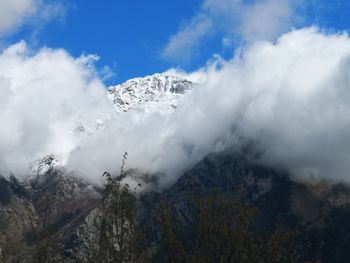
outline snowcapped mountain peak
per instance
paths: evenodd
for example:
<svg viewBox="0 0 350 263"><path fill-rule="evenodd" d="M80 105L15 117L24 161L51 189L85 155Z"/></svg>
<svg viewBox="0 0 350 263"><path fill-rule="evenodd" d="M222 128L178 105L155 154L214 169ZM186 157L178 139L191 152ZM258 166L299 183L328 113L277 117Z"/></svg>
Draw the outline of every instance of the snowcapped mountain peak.
<svg viewBox="0 0 350 263"><path fill-rule="evenodd" d="M117 111L120 112L140 112L144 113L155 112L160 112L158 113L173 111L178 105L180 99L188 92L192 90L193 86L192 82L184 78L175 75L163 74L156 74L140 78L134 78L116 86L112 86L108 88L108 96L113 102Z"/></svg>
<svg viewBox="0 0 350 263"><path fill-rule="evenodd" d="M56 155L51 154L39 159L32 164L31 171L31 178L36 176L39 175L43 175L52 170L63 166L63 162L62 157L54 156Z"/></svg>

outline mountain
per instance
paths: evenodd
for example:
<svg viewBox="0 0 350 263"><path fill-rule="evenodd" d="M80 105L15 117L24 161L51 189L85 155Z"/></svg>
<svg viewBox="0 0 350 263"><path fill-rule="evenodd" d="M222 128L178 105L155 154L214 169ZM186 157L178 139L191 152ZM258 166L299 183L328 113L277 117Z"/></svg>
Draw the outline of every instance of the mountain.
<svg viewBox="0 0 350 263"><path fill-rule="evenodd" d="M0 262L8 263L15 262L69 262L237 262L350 262L350 188L344 184L334 184L327 182L302 182L294 179L283 167L279 169L262 165L253 145L238 149L227 149L221 152L208 155L181 176L176 183L160 192L150 190L142 193L139 186L120 185L120 179L141 175L139 170L122 171L120 176L105 173L106 187L97 187L77 177L66 170L60 157L49 155L34 163L30 175L26 180L20 180L14 176L0 176ZM181 100L195 87L195 83L177 76L158 74L152 76L134 79L108 89L107 95L114 103L117 114L147 114L151 113L170 114L181 104ZM234 253L244 255L245 260L218 259L236 246L236 242L242 242L243 253ZM231 239L232 228L236 227L239 211L243 211L241 220L247 220L251 223L239 233L238 239ZM158 176L151 174L141 174L147 180L156 180ZM260 255L256 261L250 259L253 254Z"/></svg>
<svg viewBox="0 0 350 263"><path fill-rule="evenodd" d="M45 246L49 242L54 242L49 236L53 231L58 236L62 237L70 234L90 212L93 209L99 204L100 196L99 190L87 183L73 177L67 174L61 169L49 169L43 174L27 182L22 182L12 176L8 179L0 178L0 262L48 262L43 260L48 256L40 252L39 242ZM57 256L58 260L53 262L62 262L62 257Z"/></svg>
<svg viewBox="0 0 350 263"><path fill-rule="evenodd" d="M298 242L306 249L305 256L311 263L318 259L322 262L347 262L350 258L349 252L350 242L348 235L350 228L350 188L341 184L333 185L322 182L313 184L294 181L286 172L280 171L258 164L252 156L243 151L226 151L207 156L194 167L188 171L172 186L162 192L150 192L144 193L134 192L138 200L136 206L139 224L144 237L144 242L148 247L146 255L151 255L152 262L169 262L164 243L162 208L165 203L170 210L172 221L176 223L176 229L183 229L177 234L179 240L188 240L184 243L189 250L195 244L194 231L199 223L198 214L194 197L206 198L216 193L223 195L230 200L235 200L236 194L242 191L244 200L259 209L255 227L258 232L269 233L281 219L289 229L297 229L301 238ZM106 195L106 192L56 169L49 169L45 174L27 184L19 181L12 177L8 179L1 179L0 208L0 247L4 258L9 258L8 262L32 262L33 256L40 252L54 257L51 262L96 262L92 260L99 249L106 201L111 202L113 195ZM138 171L129 171L124 176L131 176ZM118 193L119 188L108 193ZM42 248L49 246L49 250Z"/></svg>
<svg viewBox="0 0 350 263"><path fill-rule="evenodd" d="M165 74L156 74L151 76L147 76L143 78L137 78L129 80L119 85L110 87L108 89L108 96L113 102L118 113L125 112L132 112L151 113L149 112L165 113L173 111L177 107L179 102L187 93L191 91L193 87L193 83L186 79L177 76Z"/></svg>

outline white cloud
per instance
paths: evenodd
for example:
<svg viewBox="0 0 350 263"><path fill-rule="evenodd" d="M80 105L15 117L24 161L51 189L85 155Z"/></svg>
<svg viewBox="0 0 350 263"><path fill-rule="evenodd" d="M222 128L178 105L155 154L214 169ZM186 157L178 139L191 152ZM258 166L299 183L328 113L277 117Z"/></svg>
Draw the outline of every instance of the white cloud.
<svg viewBox="0 0 350 263"><path fill-rule="evenodd" d="M32 0L14 0L8 1L4 0L0 2L0 36L8 33L19 27L28 16L32 15L36 12L38 5L38 1Z"/></svg>
<svg viewBox="0 0 350 263"><path fill-rule="evenodd" d="M222 40L222 46L225 48L232 47L233 43L232 39L228 37L223 37Z"/></svg>
<svg viewBox="0 0 350 263"><path fill-rule="evenodd" d="M59 2L52 1L51 3L47 3L42 0L0 0L0 37L3 37L13 32L19 28L30 19L36 20L38 26L42 26L46 22L61 16L64 15L65 11L64 5Z"/></svg>
<svg viewBox="0 0 350 263"><path fill-rule="evenodd" d="M251 6L246 6L242 7L243 11L241 19L241 24L239 27L239 32L245 40L249 41L260 40L271 40L277 37L281 33L289 30L296 18L295 9L296 4L301 1L279 0L269 0L265 1L261 1Z"/></svg>
<svg viewBox="0 0 350 263"><path fill-rule="evenodd" d="M239 37L245 42L251 42L257 40L271 40L275 38L283 32L287 32L294 24L298 19L296 12L296 8L302 4L304 0L298 0L294 1L288 0L267 0L255 1L233 0L205 0L198 14L190 21L188 25L179 30L176 34L172 36L163 51L163 57L176 62L183 62L191 59L196 52L198 47L204 38L212 34L219 34L224 35L227 43L228 40Z"/></svg>
<svg viewBox="0 0 350 263"><path fill-rule="evenodd" d="M207 69L205 85L195 93L178 117L181 124L174 133L188 144L193 146L194 160L199 159L214 149L233 144L236 138L244 138L257 142L258 148L262 153L262 163L287 169L295 175L303 178L313 176L337 181L339 180L349 182L350 144L348 133L350 126L350 108L348 102L350 98L350 40L347 34L329 35L321 33L315 28L291 31L284 35L274 44L270 42L258 42L243 51L230 61L221 65L218 69L212 67Z"/></svg>
<svg viewBox="0 0 350 263"><path fill-rule="evenodd" d="M162 56L163 58L173 60L171 61L186 63L189 59L195 55L196 49L201 39L208 35L212 28L212 20L205 16L201 15L194 18L189 25L186 26L183 30L179 31L176 35L172 36L169 42L163 51Z"/></svg>
<svg viewBox="0 0 350 263"><path fill-rule="evenodd" d="M100 72L101 78L104 81L109 80L116 77L116 73L114 68L113 70L112 68L108 66L104 66L101 70Z"/></svg>
<svg viewBox="0 0 350 263"><path fill-rule="evenodd" d="M79 176L94 182L100 182L104 171L119 173L122 153L128 152L127 168L137 168L152 174L163 174L159 178L161 186L175 181L181 174L211 152L219 151L227 147L240 148L242 139L255 141L262 154L261 163L284 168L303 178L311 176L333 180L350 182L350 142L349 138L350 120L350 37L345 34L326 34L313 27L300 30L295 30L283 35L275 42L259 41L243 49L229 61L218 60L197 72L190 74L188 78L203 81L172 115L166 116L159 114L144 115L127 113L105 121L105 128L79 138L71 132L78 120L88 127L96 126L96 118L111 113L111 105L106 96L105 89L93 67L96 56L72 57L63 50L43 49L33 54L23 42L10 47L0 55L0 173L12 172L25 176L32 161L48 154L67 154L67 168ZM184 76L184 72L176 72Z"/></svg>
<svg viewBox="0 0 350 263"><path fill-rule="evenodd" d="M31 163L49 153L62 154L68 153L76 147L79 139L72 131L75 127L78 120L88 127L93 127L97 124L95 118L102 115L109 110L111 106L105 95L105 87L98 78L92 64L97 56L85 56L77 58L73 58L63 50L42 49L34 55L24 42L21 42L6 49L0 56L0 92L1 102L0 121L1 125L0 130L0 174L6 174L11 171L18 175L24 175L28 173Z"/></svg>
<svg viewBox="0 0 350 263"><path fill-rule="evenodd" d="M256 141L257 149L263 153L261 163L286 169L295 175L305 178L311 176L338 181L350 182L350 143L348 132L350 125L350 107L348 103L350 96L350 61L350 38L343 34L328 35L320 32L314 27L290 32L280 37L277 42L260 41L244 49L231 60L215 62L206 68L194 73L189 76L203 82L174 114L166 118L155 114L141 119L131 115L119 117L107 127L107 132L100 132L81 144L79 148L71 154L69 164L72 169L80 170L81 174L101 174L105 169L114 172L118 172L123 151L129 151L129 158L127 164L129 168L138 168L151 173L161 173L166 175L160 179L161 185L173 182L187 169L199 161L208 153L222 150L228 147L239 148L242 141Z"/></svg>

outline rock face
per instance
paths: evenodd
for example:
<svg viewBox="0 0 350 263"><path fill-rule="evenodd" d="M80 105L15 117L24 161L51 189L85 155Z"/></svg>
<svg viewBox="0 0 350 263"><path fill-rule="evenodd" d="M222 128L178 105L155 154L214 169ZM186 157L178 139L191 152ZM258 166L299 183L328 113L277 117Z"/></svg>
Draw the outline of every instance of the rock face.
<svg viewBox="0 0 350 263"><path fill-rule="evenodd" d="M30 232L33 228L33 223L35 220L35 212L31 202L29 201L29 197L25 187L21 184L12 176L8 181L3 178L0 178L0 260L6 258L8 263L15 259L15 255L24 247L26 247L25 242L25 233Z"/></svg>
<svg viewBox="0 0 350 263"><path fill-rule="evenodd" d="M91 210L98 206L100 195L99 190L88 184L69 176L59 169L49 169L43 174L41 174L28 182L21 182L13 177L6 179L1 176L0 217L1 226L0 229L0 249L1 251L0 262L36 262L38 257L49 252L39 247L47 242L53 243L58 242L57 249L62 252L57 254L57 261L51 262L62 262L61 260L66 251L64 244L65 239L70 236L71 231L75 231L77 227L85 217L89 214Z"/></svg>

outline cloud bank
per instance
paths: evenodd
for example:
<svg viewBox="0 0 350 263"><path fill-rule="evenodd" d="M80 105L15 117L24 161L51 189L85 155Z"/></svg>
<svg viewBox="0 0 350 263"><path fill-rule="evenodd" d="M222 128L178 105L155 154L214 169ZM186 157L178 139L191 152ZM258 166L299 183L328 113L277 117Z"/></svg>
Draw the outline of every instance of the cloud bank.
<svg viewBox="0 0 350 263"><path fill-rule="evenodd" d="M229 61L216 61L207 67L193 74L198 78L204 80L194 91L174 114L166 118L155 115L140 119L130 116L118 119L108 128L108 133L102 132L94 136L71 155L70 164L75 168L89 168L84 173L91 171L98 175L105 168L117 172L120 164L119 160L124 150L129 152L128 167L136 167L155 173L159 172L168 175L162 179L164 184L171 183L183 172L209 153L231 147L240 148L241 137L256 142L257 148L262 154L261 161L265 164L286 169L295 175L304 178L312 177L344 181L349 181L350 159L350 143L349 139L350 115L349 97L350 93L350 37L345 34L329 34L321 32L316 28L307 28L300 30L295 30L281 36L277 42L259 41L238 53ZM95 154L105 156L97 162Z"/></svg>
<svg viewBox="0 0 350 263"><path fill-rule="evenodd" d="M306 28L285 33L274 42L258 41L237 53L229 62L218 59L199 71L190 74L178 73L202 81L174 113L166 116L154 113L149 115L128 113L112 116L112 106L106 97L105 88L93 66L94 56L72 57L65 51L45 49L33 54L23 42L10 47L0 55L0 173L12 172L25 175L32 161L48 154L66 154L67 170L94 183L102 182L101 174L106 170L115 173L119 173L122 155L126 150L129 154L126 168L137 168L150 174L159 174L159 185L163 186L171 184L185 171L194 165L209 153L222 150L228 147L239 149L242 138L256 142L257 150L262 153L260 161L265 164L286 169L300 178L312 177L349 182L350 158L350 37L346 34L329 34L316 28ZM77 120L93 132L87 132L82 136L78 136L71 130L76 126ZM96 130L96 118L104 119L104 127Z"/></svg>
<svg viewBox="0 0 350 263"><path fill-rule="evenodd" d="M80 138L73 132L78 121L89 127L96 125L96 118L103 116L109 109L110 104L105 95L105 88L91 64L98 58L94 56L84 56L77 58L73 58L63 50L42 49L37 53L33 53L26 45L24 41L12 46L1 53L0 58L0 156L0 174L7 174L11 172L17 175L24 176L29 172L31 163L37 159L51 153L58 155L66 154L75 149Z"/></svg>

